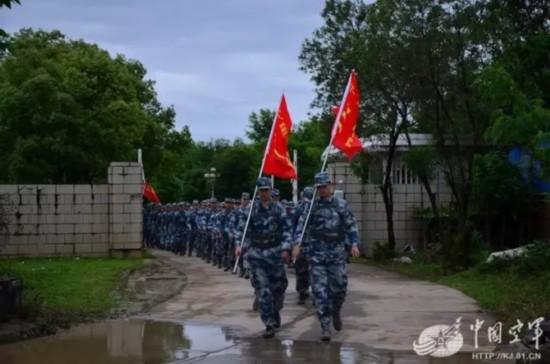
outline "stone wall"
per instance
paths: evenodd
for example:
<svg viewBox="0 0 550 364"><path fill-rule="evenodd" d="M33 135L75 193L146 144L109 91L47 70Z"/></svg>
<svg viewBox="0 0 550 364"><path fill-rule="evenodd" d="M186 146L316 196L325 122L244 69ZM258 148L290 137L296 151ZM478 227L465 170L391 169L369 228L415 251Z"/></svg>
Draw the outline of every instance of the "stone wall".
<svg viewBox="0 0 550 364"><path fill-rule="evenodd" d="M0 233L0 256L99 256L118 255L128 252L139 252L142 246L142 165L135 162L114 162L109 165L108 176L108 184L100 185L0 185L0 200L7 219L7 231Z"/></svg>
<svg viewBox="0 0 550 364"><path fill-rule="evenodd" d="M327 171L331 176L335 184L335 188L344 191L344 197L348 202L357 220L362 247L367 255L371 255L376 242L387 242L387 233L386 212L382 194L378 184L369 182L363 184L360 178L353 173L349 163L345 161L333 161L328 164ZM416 247L423 239L423 227L420 222L413 217L415 209L420 208L430 207L430 201L421 184L414 178L400 173L403 167L398 155L394 162L396 170L395 180L393 186L394 210L393 214L394 230L396 238L396 248L400 249L408 243ZM444 181L442 176L438 176L432 183L432 187L439 205L447 205L451 200L451 191Z"/></svg>

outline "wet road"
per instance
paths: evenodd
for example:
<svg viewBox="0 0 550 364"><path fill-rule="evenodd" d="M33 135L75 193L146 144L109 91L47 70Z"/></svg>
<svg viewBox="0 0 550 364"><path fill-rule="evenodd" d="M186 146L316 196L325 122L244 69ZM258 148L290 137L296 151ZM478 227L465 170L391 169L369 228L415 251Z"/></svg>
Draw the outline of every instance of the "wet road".
<svg viewBox="0 0 550 364"><path fill-rule="evenodd" d="M334 335L331 343L319 343L320 328L311 303L299 307L296 303L298 297L294 289L294 275L289 271L289 285L282 314L283 323L275 339L266 340L261 337L263 328L257 313L252 311L253 292L249 281L224 272L196 258L182 258L163 252L154 252L172 267L185 273L187 277L187 285L181 293L147 313L127 320L118 320L74 327L55 336L0 346L0 364L69 363L189 363L393 363L481 363L472 359L471 352L492 352L482 331L479 336L480 348L476 350L473 346L474 336L468 326L478 318L490 323L495 321L480 309L472 299L455 290L428 282L409 279L376 268L357 265L349 266L349 293L343 309L344 330ZM464 338L464 344L460 352L448 358L419 357L412 349L412 344L426 327L438 324L451 325L458 317L462 317L461 331Z"/></svg>
<svg viewBox="0 0 550 364"><path fill-rule="evenodd" d="M230 328L210 325L130 319L132 320L118 320L89 325L76 326L57 335L18 343L0 346L0 363L5 364L98 364L209 363L343 363L351 364L360 363L481 363L472 360L470 354L457 354L450 358L429 360L408 352L395 352L375 349L360 345L335 342L323 343L312 341L298 341L282 338L270 340L254 337L242 337L242 332Z"/></svg>

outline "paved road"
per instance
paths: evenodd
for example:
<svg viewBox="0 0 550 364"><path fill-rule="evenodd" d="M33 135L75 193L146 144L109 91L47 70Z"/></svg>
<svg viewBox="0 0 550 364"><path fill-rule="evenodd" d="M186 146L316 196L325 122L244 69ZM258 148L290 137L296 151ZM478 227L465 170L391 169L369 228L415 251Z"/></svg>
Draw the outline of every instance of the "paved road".
<svg viewBox="0 0 550 364"><path fill-rule="evenodd" d="M490 315L482 310L474 300L456 290L430 282L412 279L374 267L351 263L348 267L349 284L348 295L343 309L344 331L333 335L333 342L362 346L377 350L412 353L412 344L424 328L438 324L453 324L458 317L462 317L461 332L464 338L464 345L460 352L489 351L493 349L486 340L486 331L479 334L479 350L474 349L474 335L469 326L478 318L487 324L496 321ZM154 308L147 318L157 320L171 320L189 322L197 324L212 324L233 328L233 334L243 338L258 337L264 328L256 312L252 312L253 291L249 281L224 272L198 258L181 257L162 251L154 251L155 255L162 257L177 269L185 273L188 281L184 290L172 299ZM305 342L318 342L320 334L320 329L314 308L310 303L304 306L297 305L298 296L294 289L295 283L293 272L288 271L289 282L282 316L283 324L277 335L278 339Z"/></svg>
<svg viewBox="0 0 550 364"><path fill-rule="evenodd" d="M495 322L490 316L482 312L474 301L456 290L424 281L414 280L376 268L360 265L349 265L349 294L343 310L344 330L334 335L331 343L319 343L320 328L313 307L309 303L305 306L296 305L298 296L294 290L294 275L289 271L289 287L283 312L283 326L274 339L265 340L261 336L263 328L257 313L252 311L253 292L249 281L224 272L196 258L179 257L167 252L154 251L166 268L184 272L187 282L185 288L171 299L153 308L151 312L130 318L74 326L55 335L6 345L0 345L0 364L66 363L93 364L114 364L253 363L271 364L302 363L360 363L401 364L424 363L482 363L472 357L474 335L468 327L476 318L485 320L487 324ZM421 357L412 351L412 344L424 328L438 324L451 325L458 317L462 317L461 331L465 344L460 352L448 358ZM152 276L143 289L156 293L156 285L169 284L170 280L158 281ZM481 347L475 352L490 352L484 331L480 336Z"/></svg>

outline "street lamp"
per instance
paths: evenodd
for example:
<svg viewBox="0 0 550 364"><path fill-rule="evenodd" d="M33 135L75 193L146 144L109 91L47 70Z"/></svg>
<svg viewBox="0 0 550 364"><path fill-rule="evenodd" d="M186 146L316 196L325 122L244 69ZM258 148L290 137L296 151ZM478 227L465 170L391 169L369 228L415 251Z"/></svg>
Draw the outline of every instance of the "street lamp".
<svg viewBox="0 0 550 364"><path fill-rule="evenodd" d="M214 167L210 168L210 170L211 171L204 174L204 178L211 184L211 196L212 200L214 198L215 188L215 181L218 175L216 173L216 169L217 168Z"/></svg>

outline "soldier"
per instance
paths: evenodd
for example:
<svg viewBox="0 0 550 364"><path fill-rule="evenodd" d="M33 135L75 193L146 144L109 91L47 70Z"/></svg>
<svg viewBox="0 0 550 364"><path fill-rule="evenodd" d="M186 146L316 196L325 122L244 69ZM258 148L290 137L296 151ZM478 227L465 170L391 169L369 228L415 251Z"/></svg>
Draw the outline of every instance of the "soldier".
<svg viewBox="0 0 550 364"><path fill-rule="evenodd" d="M292 237L292 227L285 210L280 203L273 202L271 194L271 182L268 178L262 177L257 180L257 186L259 193L259 200L252 202L252 213L246 237L245 245L249 247L247 257L251 268L253 284L255 288L255 294L258 299L261 319L265 326L264 338L272 338L275 333L275 329L280 327L281 323L280 311L283 307L284 293L288 284L283 262L288 260ZM245 219L241 219L239 232L244 232ZM236 245L236 255L240 257L241 251L240 246Z"/></svg>
<svg viewBox="0 0 550 364"><path fill-rule="evenodd" d="M206 226L205 228L206 222L206 202L201 200L200 207L195 215L197 230L197 242L196 246L197 252L197 256L205 260L205 232Z"/></svg>
<svg viewBox="0 0 550 364"><path fill-rule="evenodd" d="M224 255L224 272L229 271L233 267L234 261L234 242L235 238L234 233L235 226L237 214L237 210L238 200L234 199L229 199L229 205L230 207L226 217L226 222L224 230L224 236L226 240Z"/></svg>
<svg viewBox="0 0 550 364"><path fill-rule="evenodd" d="M212 222L214 249L213 247L213 252L214 264L221 268L224 263L224 256L226 248L226 243L225 228L227 216L230 206L227 198L222 204L222 209L218 209L215 213L212 218L214 221Z"/></svg>
<svg viewBox="0 0 550 364"><path fill-rule="evenodd" d="M296 259L294 264L296 276L296 286L295 288L299 295L298 305L303 305L305 302L309 295L310 279L310 273L307 258L308 247L306 242L302 242L301 249L301 254ZM310 202L314 192L313 187L308 186L303 189L303 198L296 207L294 224L295 228L298 224L298 220L302 214L308 210Z"/></svg>
<svg viewBox="0 0 550 364"><path fill-rule="evenodd" d="M236 217L234 233L235 243L240 244L240 239L242 239L242 230L239 231L239 225L241 220L246 220L248 216L250 200L250 194L247 192L243 192L241 196L241 205L238 210L238 214ZM238 263L239 265L239 276L248 280L249 276L249 269L247 255L247 247L243 246L242 249L242 256Z"/></svg>
<svg viewBox="0 0 550 364"><path fill-rule="evenodd" d="M358 233L356 221L346 201L332 196L330 176L325 172L321 172L315 175L315 185L318 195L314 202L307 228L306 234L308 247L307 257L310 264L313 296L321 326L322 332L321 340L330 342L331 336L330 324L331 320L336 331L342 330L342 324L340 311L345 299L347 286L345 241L347 237L352 247L351 251L353 256L359 256L358 241ZM295 235L295 241L299 242L301 233L304 227L307 211L305 211L299 219ZM296 244L292 253L293 259L297 258L300 253L300 247Z"/></svg>
<svg viewBox="0 0 550 364"><path fill-rule="evenodd" d="M218 201L212 198L209 202L209 206L207 224L207 256L207 263L212 263L212 265L216 265L215 256L215 222L218 218L216 216L218 212Z"/></svg>
<svg viewBox="0 0 550 364"><path fill-rule="evenodd" d="M274 202L280 202L280 192L277 188L273 188L272 191L272 197Z"/></svg>
<svg viewBox="0 0 550 364"><path fill-rule="evenodd" d="M183 203L179 203L176 207L174 214L173 222L175 225L175 241L174 252L179 255L185 255L186 251L186 238L188 230L187 220L187 216L185 211L185 207Z"/></svg>
<svg viewBox="0 0 550 364"><path fill-rule="evenodd" d="M188 240L188 256L192 256L193 250L196 250L197 234L196 216L198 209L198 200L193 200L192 204L188 212L188 219L190 230Z"/></svg>

